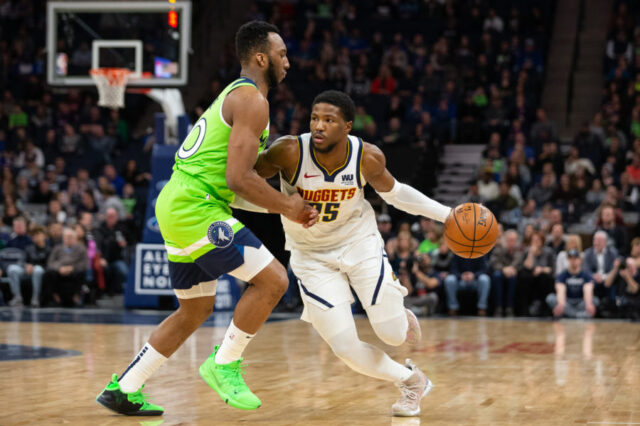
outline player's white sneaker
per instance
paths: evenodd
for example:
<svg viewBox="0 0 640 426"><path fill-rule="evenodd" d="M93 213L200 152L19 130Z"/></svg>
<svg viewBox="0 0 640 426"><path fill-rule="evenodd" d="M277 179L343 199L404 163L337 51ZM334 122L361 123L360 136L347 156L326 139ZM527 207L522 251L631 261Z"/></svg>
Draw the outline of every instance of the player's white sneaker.
<svg viewBox="0 0 640 426"><path fill-rule="evenodd" d="M431 391L433 384L419 368L408 358L405 363L405 366L413 371L412 375L404 381L396 384L399 388L402 395L392 406L392 412L393 416L399 416L403 417L418 416L420 413L420 405L421 399L427 395Z"/></svg>
<svg viewBox="0 0 640 426"><path fill-rule="evenodd" d="M412 345L415 345L420 342L422 335L420 325L418 320L414 313L410 309L405 309L406 314L408 322L408 327L406 336L405 343Z"/></svg>

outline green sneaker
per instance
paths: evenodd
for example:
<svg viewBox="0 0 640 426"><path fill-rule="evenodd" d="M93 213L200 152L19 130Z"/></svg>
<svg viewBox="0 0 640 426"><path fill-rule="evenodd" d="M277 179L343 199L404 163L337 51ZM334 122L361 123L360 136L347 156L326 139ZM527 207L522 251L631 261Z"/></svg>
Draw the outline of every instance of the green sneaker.
<svg viewBox="0 0 640 426"><path fill-rule="evenodd" d="M244 374L242 362L242 358L228 364L219 364L215 363L215 356L220 346L216 346L214 351L200 367L199 370L200 375L209 386L216 391L224 402L233 407L246 410L253 410L261 407L261 400L255 395L254 395L245 383L242 376Z"/></svg>
<svg viewBox="0 0 640 426"><path fill-rule="evenodd" d="M142 393L143 385L135 392L130 393L126 393L122 391L119 384L117 375L113 373L111 382L107 385L102 393L97 396L96 401L107 408L117 413L132 416L153 416L162 415L164 411L163 407L146 402L147 395Z"/></svg>

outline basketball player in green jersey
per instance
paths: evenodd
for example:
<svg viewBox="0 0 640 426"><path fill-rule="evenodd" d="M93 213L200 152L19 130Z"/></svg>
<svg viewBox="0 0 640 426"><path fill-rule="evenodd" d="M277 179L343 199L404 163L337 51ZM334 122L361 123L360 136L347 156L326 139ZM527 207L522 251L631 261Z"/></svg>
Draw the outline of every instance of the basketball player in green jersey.
<svg viewBox="0 0 640 426"><path fill-rule="evenodd" d="M200 375L220 396L226 404L251 411L262 403L248 388L242 377L241 354L286 290L289 283L285 269L251 231L233 217L229 205L243 200L272 212L276 212L306 227L313 225L317 219L317 212L303 201L299 195L288 196L272 188L254 169L258 154L264 149L268 135L269 111L267 92L285 77L289 64L284 43L276 27L264 22L250 22L240 27L236 35L236 50L242 66L241 77L226 87L198 121L177 152L172 176L161 192L156 203L156 215L168 254L171 283L180 304L179 308L156 328L145 345L120 377L114 374L111 381L97 399L99 403L118 413L128 415L162 415L163 407L148 403L142 391L143 384L212 313L218 276L227 273L251 284L238 302L233 319L221 344L200 367Z"/></svg>

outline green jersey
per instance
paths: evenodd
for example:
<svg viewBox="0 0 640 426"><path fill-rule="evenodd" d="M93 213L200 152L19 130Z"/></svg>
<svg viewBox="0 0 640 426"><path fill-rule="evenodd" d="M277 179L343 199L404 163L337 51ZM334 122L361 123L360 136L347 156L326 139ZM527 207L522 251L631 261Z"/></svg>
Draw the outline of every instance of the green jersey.
<svg viewBox="0 0 640 426"><path fill-rule="evenodd" d="M228 209L228 205L234 201L235 195L228 187L226 180L226 173L229 139L232 127L226 123L222 114L222 106L227 95L232 91L243 86L257 86L252 80L246 77L241 77L228 85L198 120L189 134L185 139L175 156L174 174L182 174L181 178L191 178L195 180L194 184L206 190L212 200L221 203L223 208ZM265 149L269 133L269 123L260 136L259 152Z"/></svg>

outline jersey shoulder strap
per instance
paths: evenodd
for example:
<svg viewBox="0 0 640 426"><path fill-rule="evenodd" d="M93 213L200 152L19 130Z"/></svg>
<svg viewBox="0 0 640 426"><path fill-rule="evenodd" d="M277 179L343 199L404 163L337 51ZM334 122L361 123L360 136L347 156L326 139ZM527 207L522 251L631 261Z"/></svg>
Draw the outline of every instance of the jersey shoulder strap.
<svg viewBox="0 0 640 426"><path fill-rule="evenodd" d="M361 190L366 183L362 174L362 163L363 159L364 141L359 137L352 137L357 140L357 152L355 160L356 162L356 177L358 186Z"/></svg>
<svg viewBox="0 0 640 426"><path fill-rule="evenodd" d="M306 149L305 146L308 141L308 136L306 139L305 136L309 134L305 134L301 135L297 135L295 136L298 147L298 155L296 167L291 179L287 181L291 186L295 186L299 178L301 170L303 169L303 165L305 158Z"/></svg>
<svg viewBox="0 0 640 426"><path fill-rule="evenodd" d="M239 87L246 86L252 86L256 88L257 90L257 84L252 80L247 77L241 77L236 80L227 86L228 88L227 94Z"/></svg>

